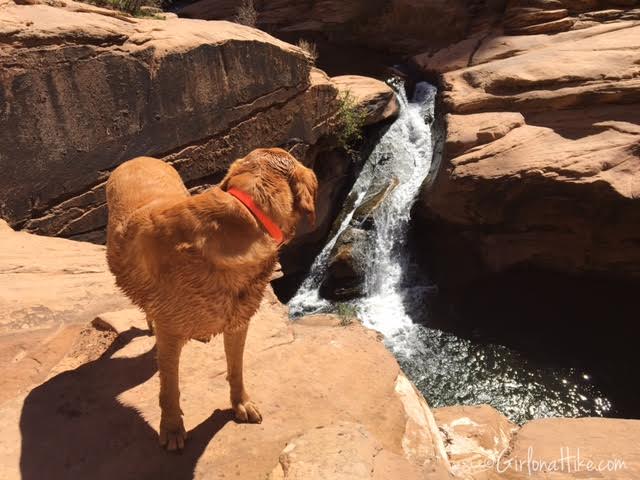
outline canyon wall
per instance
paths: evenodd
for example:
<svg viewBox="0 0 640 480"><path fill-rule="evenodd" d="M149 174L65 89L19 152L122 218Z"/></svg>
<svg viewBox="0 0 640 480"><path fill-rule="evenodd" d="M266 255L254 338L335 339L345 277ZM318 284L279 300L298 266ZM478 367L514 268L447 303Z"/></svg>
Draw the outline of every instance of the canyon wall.
<svg viewBox="0 0 640 480"><path fill-rule="evenodd" d="M335 44L348 44L359 45L371 50L382 50L399 54L414 53L446 45L464 38L468 31L476 28L494 13L502 9L504 0L455 0L451 1L405 0L344 1L328 0L283 1L275 0L255 0L254 4L257 12L257 26L279 37L297 37L329 41ZM236 16L239 2L232 0L198 0L177 10L178 14L185 17L209 19L232 19Z"/></svg>
<svg viewBox="0 0 640 480"><path fill-rule="evenodd" d="M323 137L333 133L338 90L324 73L314 68L304 52L265 33L233 23L175 19L137 19L71 1L63 9L46 5L17 5L4 1L0 13L0 206L0 216L15 227L42 234L102 242L107 215L104 186L109 173L122 162L139 155L159 156L177 168L189 188L196 189L218 182L231 162L259 146L292 146L297 156L319 171L331 171L331 166L316 164ZM336 155L323 157L322 161L349 162L346 158ZM330 196L340 187L325 190ZM321 224L331 220L320 217Z"/></svg>
<svg viewBox="0 0 640 480"><path fill-rule="evenodd" d="M573 274L636 280L640 278L640 8L622 6L593 2L593 6L552 0L536 2L511 2L501 25L437 52L415 56L412 61L423 73L440 78L442 89L441 113L446 114L446 132L440 165L423 190L415 215L428 233L423 244L442 283L460 283L481 275L517 268L535 268Z"/></svg>

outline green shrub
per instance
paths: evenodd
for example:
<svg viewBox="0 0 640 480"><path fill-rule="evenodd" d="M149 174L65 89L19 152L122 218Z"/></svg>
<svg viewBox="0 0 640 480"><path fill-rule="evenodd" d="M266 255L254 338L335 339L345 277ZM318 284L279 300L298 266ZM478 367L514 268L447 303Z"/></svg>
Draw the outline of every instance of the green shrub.
<svg viewBox="0 0 640 480"><path fill-rule="evenodd" d="M234 19L235 22L246 26L255 27L257 23L257 19L258 15L254 5L253 0L242 0L242 4L238 7L236 15Z"/></svg>
<svg viewBox="0 0 640 480"><path fill-rule="evenodd" d="M339 106L337 116L337 131L336 133L339 146L350 152L353 146L362 140L362 131L365 123L366 113L364 109L357 104L357 103L349 91L340 93L338 100Z"/></svg>
<svg viewBox="0 0 640 480"><path fill-rule="evenodd" d="M346 303L339 303L336 307L336 313L340 318L340 326L346 326L350 325L357 316L357 309L353 305Z"/></svg>
<svg viewBox="0 0 640 480"><path fill-rule="evenodd" d="M121 0L113 2L114 7L130 14L136 15L140 12L140 8L142 4L142 0Z"/></svg>

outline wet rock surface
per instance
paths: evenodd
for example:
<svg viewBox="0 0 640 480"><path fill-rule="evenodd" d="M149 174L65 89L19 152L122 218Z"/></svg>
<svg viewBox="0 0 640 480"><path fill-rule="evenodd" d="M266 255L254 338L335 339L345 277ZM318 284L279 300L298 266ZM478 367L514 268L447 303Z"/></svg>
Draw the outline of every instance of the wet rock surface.
<svg viewBox="0 0 640 480"><path fill-rule="evenodd" d="M337 240L331 254L325 278L320 287L320 293L325 298L339 300L345 300L364 295L365 266L367 261L367 242L368 232L362 229L354 227L348 227Z"/></svg>
<svg viewBox="0 0 640 480"><path fill-rule="evenodd" d="M336 300L347 300L361 296L365 293L364 288L365 274L368 264L371 260L369 249L369 238L375 228L374 215L385 199L398 184L398 180L394 178L390 180L386 179L373 183L359 207L355 210L348 226L337 239L329 259L327 271L320 288L320 293L324 298Z"/></svg>

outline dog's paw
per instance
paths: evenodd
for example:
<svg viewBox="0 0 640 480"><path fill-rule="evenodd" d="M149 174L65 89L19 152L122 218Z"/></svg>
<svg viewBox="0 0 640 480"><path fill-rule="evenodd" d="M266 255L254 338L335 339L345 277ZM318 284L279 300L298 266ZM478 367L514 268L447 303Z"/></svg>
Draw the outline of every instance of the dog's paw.
<svg viewBox="0 0 640 480"><path fill-rule="evenodd" d="M262 416L259 411L257 407L253 402L249 401L243 401L245 402L240 402L233 405L233 409L235 413L235 417L237 421L247 423L262 423Z"/></svg>
<svg viewBox="0 0 640 480"><path fill-rule="evenodd" d="M182 417L177 420L169 421L161 420L160 427L159 441L161 446L165 447L168 451L183 450L187 435L183 424Z"/></svg>

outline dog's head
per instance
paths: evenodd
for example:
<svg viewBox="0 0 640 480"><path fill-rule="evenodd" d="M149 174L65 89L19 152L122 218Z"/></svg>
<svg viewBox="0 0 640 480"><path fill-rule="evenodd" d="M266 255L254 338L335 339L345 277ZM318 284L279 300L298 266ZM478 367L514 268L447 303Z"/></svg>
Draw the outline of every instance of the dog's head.
<svg viewBox="0 0 640 480"><path fill-rule="evenodd" d="M233 187L251 195L255 203L279 225L285 236L285 241L289 241L295 233L295 228L302 216L306 216L311 224L315 224L315 207L318 184L317 179L313 171L303 165L287 152L279 148L255 149L243 158L235 161L219 186L225 191Z"/></svg>

